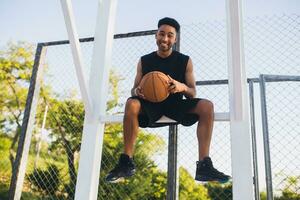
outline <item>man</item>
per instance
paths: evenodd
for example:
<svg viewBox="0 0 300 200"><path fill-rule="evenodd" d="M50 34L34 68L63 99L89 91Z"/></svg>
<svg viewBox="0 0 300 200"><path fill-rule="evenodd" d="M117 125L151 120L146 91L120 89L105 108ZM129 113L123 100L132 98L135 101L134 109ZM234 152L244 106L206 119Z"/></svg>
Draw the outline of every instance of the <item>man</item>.
<svg viewBox="0 0 300 200"><path fill-rule="evenodd" d="M133 161L134 146L137 136L139 127L151 127L160 117L164 115L175 120L184 126L189 126L198 121L197 132L199 159L197 166L195 179L199 181L213 181L226 182L231 178L214 168L211 160L209 156L209 152L214 120L214 114L213 103L208 100L196 98L195 80L193 72L193 65L191 59L187 56L171 49L175 43L177 35L180 29L180 25L175 19L169 18L164 18L158 21L158 30L155 36L158 50L149 54L142 56L137 65L137 71L133 87L131 91L132 96L126 102L123 124L124 138L124 152L120 157L118 164L115 167L106 177L106 181L111 182L118 182L120 179L132 176L135 172L135 167ZM168 98L162 102L158 103L153 103L146 101L139 85L140 81L144 75L152 71L160 71L166 74L170 77L170 84L169 88L170 94Z"/></svg>

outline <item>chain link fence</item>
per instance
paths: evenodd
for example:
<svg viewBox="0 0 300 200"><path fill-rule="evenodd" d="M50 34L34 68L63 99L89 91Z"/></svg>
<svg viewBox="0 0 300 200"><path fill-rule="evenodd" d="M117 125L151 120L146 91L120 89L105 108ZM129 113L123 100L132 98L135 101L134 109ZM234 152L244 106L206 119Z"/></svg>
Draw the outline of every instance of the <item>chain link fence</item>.
<svg viewBox="0 0 300 200"><path fill-rule="evenodd" d="M293 195L294 196L299 199L300 197L300 159L299 161L300 149L299 145L300 139L300 83L288 82L282 83L269 83L266 85L268 105L267 103L269 131L269 142L270 148L273 185L274 196L290 195L291 200Z"/></svg>
<svg viewBox="0 0 300 200"><path fill-rule="evenodd" d="M84 112L69 45L65 42L45 43L47 49L44 77L37 110L35 126L31 144L24 185L21 199L73 199L75 189ZM137 174L131 179L119 184L108 184L104 182L104 177L117 161L119 154L123 151L122 138L122 124L107 124L105 129L98 199L166 199L167 187L167 161L168 127L149 129L141 129L136 146L135 160L137 167ZM296 15L282 15L245 19L244 31L247 77L257 77L262 73L291 74L299 74L299 23L300 17ZM297 156L300 150L295 145L293 151L285 146L299 144L299 113L295 108L299 98L299 87L293 83L268 83L268 97L271 126L275 131L270 134L272 165L275 169L273 173L279 175L274 180L274 187L282 191L287 186L299 194L299 176L292 178L298 173ZM180 45L180 51L190 56L193 61L196 80L222 80L227 79L227 50L226 25L225 21L210 21L182 26ZM123 113L126 100L129 97L136 71L136 65L140 56L156 50L154 31L149 31L135 37L127 37L133 34L119 35L115 37L110 75L109 98L107 114L111 115ZM196 125L189 127L178 126L178 147L179 199L206 199L221 200L232 199L232 193L231 184L223 185L211 183L207 184L198 183L194 181L198 151L196 133ZM211 156L217 169L231 175L230 128L228 122L215 122L211 148ZM210 99L215 105L215 112L229 112L228 84L197 85L197 97ZM90 70L93 43L91 38L81 43L84 61L84 73L88 77ZM0 179L1 184L7 181L2 181L10 178L9 156L1 145ZM292 179L287 182L288 176Z"/></svg>
<svg viewBox="0 0 300 200"><path fill-rule="evenodd" d="M281 76L261 75L260 77L260 81L262 100L263 130L264 138L267 185L267 199L300 199L300 178L299 159L298 159L300 151L299 144L299 127L300 105L299 101L300 89L300 76L286 76L283 79Z"/></svg>
<svg viewBox="0 0 300 200"><path fill-rule="evenodd" d="M299 37L299 30L300 16L297 14L284 15L276 15L251 18L246 18L244 21L244 34L245 60L247 77L252 78L256 78L261 74L269 74L292 75L299 75L300 71L299 67L300 63L299 48L300 48Z"/></svg>
<svg viewBox="0 0 300 200"><path fill-rule="evenodd" d="M266 90L268 118L270 134L270 141L271 160L273 183L274 199L300 199L299 190L289 190L289 185L296 188L300 186L297 159L294 155L299 155L299 150L291 144L291 149L288 144L284 148L281 143L287 144L292 141L299 143L299 128L299 105L299 82L289 82L288 79L283 82L278 80L271 83L266 83ZM300 38L299 32L300 16L296 14L288 15L276 15L252 18L246 18L244 22L244 34L245 60L247 77L251 78L255 78L262 74L291 75L300 75L300 56L299 52L300 44L299 40ZM262 200L267 198L266 193L268 187L266 181L269 177L265 175L265 158L262 152L264 152L263 137L260 112L261 106L259 98L260 91L258 85L254 83L254 96L255 116L253 116L256 125L257 139L256 143L258 150L257 165L258 163L259 192ZM295 130L290 138L290 135L275 134L278 132L285 132L290 129ZM290 151L294 148L290 156L283 157L285 151ZM295 167L293 172L288 167L286 168L282 165ZM290 122L283 125L284 122ZM292 179L292 185L289 179ZM280 138L279 140L273 138ZM282 167L276 167L278 165Z"/></svg>

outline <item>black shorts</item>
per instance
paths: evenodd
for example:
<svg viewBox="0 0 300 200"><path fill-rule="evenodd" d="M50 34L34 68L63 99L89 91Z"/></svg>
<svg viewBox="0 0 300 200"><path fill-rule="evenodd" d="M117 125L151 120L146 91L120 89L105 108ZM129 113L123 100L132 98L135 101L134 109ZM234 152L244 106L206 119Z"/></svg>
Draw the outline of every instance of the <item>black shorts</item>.
<svg viewBox="0 0 300 200"><path fill-rule="evenodd" d="M139 126L144 128L147 127L159 127L164 125L166 124L155 124L155 122L161 118L164 115L178 122L178 124L181 124L185 126L190 126L197 122L199 117L195 114L191 113L188 112L192 109L197 105L198 101L203 100L199 98L184 99L180 99L175 101L165 101L158 103L153 103L145 100L138 97L131 97L128 99L136 99L140 101L142 109L140 114L139 115L138 120L139 122Z"/></svg>

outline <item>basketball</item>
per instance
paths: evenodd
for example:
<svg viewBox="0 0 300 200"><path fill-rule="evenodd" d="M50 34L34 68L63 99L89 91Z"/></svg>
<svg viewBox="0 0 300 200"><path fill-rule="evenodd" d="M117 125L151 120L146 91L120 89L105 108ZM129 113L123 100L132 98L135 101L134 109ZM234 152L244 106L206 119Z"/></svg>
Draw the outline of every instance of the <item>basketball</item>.
<svg viewBox="0 0 300 200"><path fill-rule="evenodd" d="M141 90L145 97L145 99L151 102L160 102L166 99L169 95L168 86L169 88L169 77L165 74L161 72L157 71L152 71L154 72L150 72L143 76L139 86L140 86Z"/></svg>

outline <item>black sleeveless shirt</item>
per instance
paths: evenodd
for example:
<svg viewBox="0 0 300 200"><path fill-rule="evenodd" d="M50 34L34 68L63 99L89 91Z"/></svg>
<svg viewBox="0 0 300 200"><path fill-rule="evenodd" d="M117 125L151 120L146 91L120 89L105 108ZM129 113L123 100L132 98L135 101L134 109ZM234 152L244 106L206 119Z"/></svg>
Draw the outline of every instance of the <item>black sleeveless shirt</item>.
<svg viewBox="0 0 300 200"><path fill-rule="evenodd" d="M164 58L158 56L156 51L149 54L145 55L141 57L142 71L143 76L148 73L154 71L158 71L162 72L171 77L179 82L184 83L186 83L185 78L186 67L189 59L189 56L188 56L176 51L172 51L172 52L168 57ZM178 100L183 98L183 96L181 93L177 93L169 96L166 101Z"/></svg>

